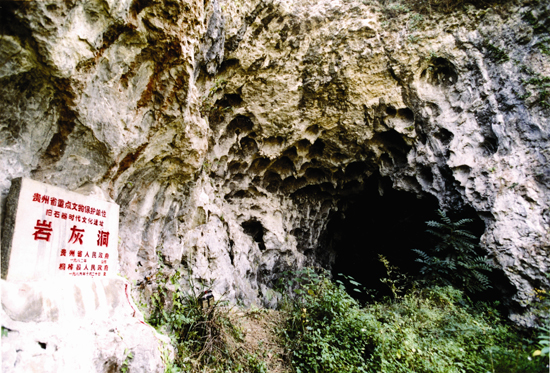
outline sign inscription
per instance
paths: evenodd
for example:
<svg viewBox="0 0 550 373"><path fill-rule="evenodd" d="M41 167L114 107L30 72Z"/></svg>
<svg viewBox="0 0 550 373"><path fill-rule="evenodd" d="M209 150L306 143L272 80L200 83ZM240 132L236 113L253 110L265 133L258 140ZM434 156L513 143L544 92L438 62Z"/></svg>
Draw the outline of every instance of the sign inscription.
<svg viewBox="0 0 550 373"><path fill-rule="evenodd" d="M116 272L119 208L117 204L104 201L25 178L13 179L6 207L6 217L4 224L2 242L2 277L8 280L31 280L56 276L114 276Z"/></svg>

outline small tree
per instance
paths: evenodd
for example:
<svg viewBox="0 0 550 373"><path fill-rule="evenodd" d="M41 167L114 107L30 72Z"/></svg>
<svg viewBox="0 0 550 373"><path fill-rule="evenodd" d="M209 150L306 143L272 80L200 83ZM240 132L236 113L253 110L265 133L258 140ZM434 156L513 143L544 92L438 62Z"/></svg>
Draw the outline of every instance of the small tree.
<svg viewBox="0 0 550 373"><path fill-rule="evenodd" d="M431 228L426 231L440 240L428 253L417 249L413 250L420 256L416 261L424 265L420 272L429 280L437 284L451 285L469 292L483 291L491 287L489 279L485 273L491 271L494 267L486 256L477 255L477 237L462 227L474 220L470 219L462 219L453 223L443 210L437 210L441 221L427 221L426 224Z"/></svg>

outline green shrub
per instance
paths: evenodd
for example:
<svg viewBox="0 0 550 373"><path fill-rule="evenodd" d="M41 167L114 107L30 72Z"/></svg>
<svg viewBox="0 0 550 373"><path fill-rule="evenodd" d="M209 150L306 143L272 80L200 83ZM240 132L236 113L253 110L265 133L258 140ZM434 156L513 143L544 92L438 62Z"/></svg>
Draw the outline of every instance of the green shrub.
<svg viewBox="0 0 550 373"><path fill-rule="evenodd" d="M345 292L343 285L336 285L325 277L310 270L301 272L292 283L300 284L295 290L297 296L287 303L288 320L283 333L287 343L289 358L296 372L300 373L328 372L414 372L419 373L446 372L516 372L535 373L546 371L545 364L540 360L530 358L528 345L506 324L493 307L484 303L472 304L461 291L448 286L414 290L397 299L374 303L363 308Z"/></svg>
<svg viewBox="0 0 550 373"><path fill-rule="evenodd" d="M234 330L227 313L222 306L221 300L215 300L210 307L203 307L200 295L205 287L196 287L194 282L190 281L190 290L187 292L180 288L180 275L178 271L173 276L167 276L160 271L157 278L159 284L158 291L152 295L152 309L148 321L151 325L170 335L175 351L175 361L170 369L175 372L181 369L192 372L198 371L200 366L209 365L218 368L224 368L233 364L232 356L226 344L226 332ZM168 291L166 285L167 281L174 290Z"/></svg>
<svg viewBox="0 0 550 373"><path fill-rule="evenodd" d="M366 363L364 356L368 341L363 330L367 315L361 311L357 302L346 293L343 286L337 286L322 275L317 275L312 269L306 269L297 274L296 278L289 283L290 288L297 282L300 287L293 289L297 295L287 306L288 316L286 327L283 333L289 348L289 358L296 371L300 373L321 372L332 373L351 372L366 372Z"/></svg>
<svg viewBox="0 0 550 373"><path fill-rule="evenodd" d="M540 332L538 336L538 345L539 349L536 350L533 354L533 356L540 356L545 357L550 355L550 327L544 327L544 326L540 328Z"/></svg>
<svg viewBox="0 0 550 373"><path fill-rule="evenodd" d="M443 210L437 210L441 221L427 221L427 225L432 228L426 231L439 239L438 243L427 253L421 250L413 249L419 256L417 261L424 264L421 272L429 281L438 285L451 285L468 292L474 292L483 291L491 287L489 279L485 273L490 271L494 268L486 256L481 256L476 253L477 246L475 242L478 238L462 227L466 224L471 223L472 219L462 219L456 222L451 221Z"/></svg>
<svg viewBox="0 0 550 373"><path fill-rule="evenodd" d="M366 327L370 338L369 350L370 354L369 367L377 371L398 372L531 372L544 372L544 364L529 359L528 348L492 307L483 303L471 304L461 291L448 286L424 289L410 293L397 302L385 303L377 303L365 309L377 321Z"/></svg>

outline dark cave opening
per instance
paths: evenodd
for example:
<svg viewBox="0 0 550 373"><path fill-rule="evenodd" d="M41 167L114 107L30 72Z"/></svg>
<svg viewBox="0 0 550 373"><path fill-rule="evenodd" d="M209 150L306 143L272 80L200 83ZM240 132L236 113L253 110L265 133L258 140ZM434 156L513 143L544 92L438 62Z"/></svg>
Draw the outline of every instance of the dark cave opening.
<svg viewBox="0 0 550 373"><path fill-rule="evenodd" d="M419 199L414 194L392 189L390 179L372 176L367 182L362 192L342 202L339 211L331 217L320 244L334 255L335 259L331 267L333 278L338 279L338 272L352 277L368 289L373 289L377 299L391 295L390 288L379 279L388 277L385 267L378 257L382 254L391 265L399 268L399 272L409 274L411 279L419 278L419 271L422 265L416 261L418 256L412 249L426 250L435 245L435 238L426 232L428 220L438 220L437 210L439 206L436 198L429 196ZM490 275L492 282L495 286L482 294L470 294L475 298L489 300L501 300L511 295L511 287L501 270L494 270ZM449 211L448 215L454 221L464 218L471 218L473 222L464 227L479 238L485 230L485 225L473 208L465 207L460 211ZM354 293L359 300L368 300L370 296Z"/></svg>
<svg viewBox="0 0 550 373"><path fill-rule="evenodd" d="M385 268L379 259L379 255L385 256L391 265L396 266L404 273L419 271L421 265L415 261L416 255L411 249L425 249L429 238L426 231L425 221L435 218L439 202L434 198L419 199L411 193L397 191L391 188L391 181L371 176L360 194L353 196L342 202L340 213L336 213L329 222L326 232L326 247L336 254L332 269L333 276L337 279L337 274L342 273L352 277L366 288L375 290L379 296L391 295L390 289L379 280L387 276ZM384 190L382 196L378 190Z"/></svg>
<svg viewBox="0 0 550 373"><path fill-rule="evenodd" d="M257 219L252 219L242 223L241 225L245 233L251 237L258 245L260 251L265 251L266 247L264 241L264 229L263 225Z"/></svg>

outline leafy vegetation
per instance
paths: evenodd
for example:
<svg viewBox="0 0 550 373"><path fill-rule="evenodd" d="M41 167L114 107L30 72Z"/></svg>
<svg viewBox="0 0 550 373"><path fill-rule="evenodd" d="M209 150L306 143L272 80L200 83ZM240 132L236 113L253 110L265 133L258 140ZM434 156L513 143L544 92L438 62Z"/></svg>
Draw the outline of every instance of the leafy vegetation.
<svg viewBox="0 0 550 373"><path fill-rule="evenodd" d="M510 59L507 53L502 49L498 47L487 41L486 40L485 45L485 46L487 50L487 57L489 58L496 63L502 63L510 60Z"/></svg>
<svg viewBox="0 0 550 373"><path fill-rule="evenodd" d="M538 349L533 352L533 356L540 356L545 357L550 355L550 327L546 327L544 326L540 328L541 332L538 336Z"/></svg>
<svg viewBox="0 0 550 373"><path fill-rule="evenodd" d="M476 243L477 237L463 228L465 224L472 223L472 219L464 219L454 222L449 218L443 210L437 210L441 221L428 221L427 225L432 228L426 231L436 237L439 242L427 253L417 249L413 249L419 256L418 261L424 265L420 272L427 277L430 283L442 285L451 285L468 292L476 292L483 291L491 287L487 273L494 269L487 257L478 255L476 251Z"/></svg>
<svg viewBox="0 0 550 373"><path fill-rule="evenodd" d="M164 353L163 359L166 365L165 373L189 372L194 373L268 373L268 357L264 354L260 354L252 348L243 348L243 332L232 322L230 308L226 306L223 297L208 304L200 298L207 287L195 283L190 274L185 281L178 271L171 275L165 274L165 269L161 262L161 269L157 275L158 288L151 298L152 305L148 320L149 323L160 331L170 336L175 350L174 358L170 358L168 351ZM181 283L187 282L188 291L183 290ZM259 310L251 310L250 314L258 314ZM127 355L127 360L134 356Z"/></svg>
<svg viewBox="0 0 550 373"><path fill-rule="evenodd" d="M526 302L524 305L530 309L529 313L533 316L534 320L539 326L537 340L538 343L535 351L533 351L533 357L544 358L549 362L550 348L550 297L545 289L541 289L535 288L532 294L531 300ZM550 279L550 272L545 275Z"/></svg>
<svg viewBox="0 0 550 373"><path fill-rule="evenodd" d="M204 307L200 296L202 292L198 290L191 280L189 293L182 290L179 282L180 276L178 271L172 276L168 277L159 272L159 281L160 285L157 293L152 295L152 311L148 320L151 325L161 329L169 334L176 351L175 365L185 371L193 371L200 365L207 365L222 361L231 361L231 355L225 344L225 334L227 330L231 330L231 324L226 314L222 310L220 300L213 301L213 305ZM171 299L165 285L167 281L175 289L171 293Z"/></svg>
<svg viewBox="0 0 550 373"><path fill-rule="evenodd" d="M548 356L550 330L544 326L538 336L538 347L533 354L534 342L529 333L510 324L499 314L498 305L485 302L472 302L466 294L470 292L481 291L490 287L487 273L493 269L486 257L477 255L476 237L464 227L473 221L465 219L454 222L442 211L438 211L440 220L427 222L430 234L437 238L437 244L428 253L416 250L424 266L421 272L425 277L419 282L403 274L383 256L378 257L386 269L387 277L381 280L391 291L391 297L362 305L349 294L370 292L352 277L340 274L340 279L332 282L324 271L308 268L295 272L282 286L291 294L282 307L288 313L286 326L282 332L288 348L288 358L296 373L313 372L471 372L534 373L548 371L547 361L537 356Z"/></svg>
<svg viewBox="0 0 550 373"><path fill-rule="evenodd" d="M325 276L310 269L299 273L293 282L300 285L294 288L296 296L286 304L288 319L284 334L288 348L288 356L296 372L473 372L543 372L547 369L543 361L530 358L528 353L529 345L518 336L511 326L507 325L493 306L483 303L472 303L461 291L450 286L433 286L428 288L412 290L404 296L367 305L363 307L346 292L342 284L336 285Z"/></svg>
<svg viewBox="0 0 550 373"><path fill-rule="evenodd" d="M536 90L537 90L539 94L538 99L540 105L545 108L550 108L550 104L547 99L550 97L550 91L548 90L550 87L550 77L541 75L541 74L534 73L528 69L524 70L531 72L531 77L522 82L526 85L534 86Z"/></svg>
<svg viewBox="0 0 550 373"><path fill-rule="evenodd" d="M130 363L134 356L132 352L126 349L124 353L125 354L125 358L123 362L121 367L121 371L122 373L126 373L128 371Z"/></svg>
<svg viewBox="0 0 550 373"><path fill-rule="evenodd" d="M296 281L292 280L287 284L294 289L296 296L286 304L289 315L283 334L288 345L289 359L297 372L335 372L364 372L367 367L364 356L368 341L362 328L366 323L365 314L361 311L357 302L346 293L343 286L337 286L324 276L318 274L309 267L296 274Z"/></svg>

